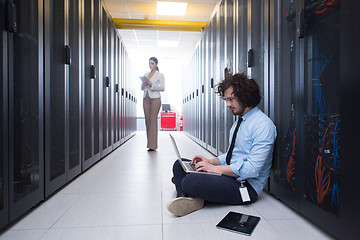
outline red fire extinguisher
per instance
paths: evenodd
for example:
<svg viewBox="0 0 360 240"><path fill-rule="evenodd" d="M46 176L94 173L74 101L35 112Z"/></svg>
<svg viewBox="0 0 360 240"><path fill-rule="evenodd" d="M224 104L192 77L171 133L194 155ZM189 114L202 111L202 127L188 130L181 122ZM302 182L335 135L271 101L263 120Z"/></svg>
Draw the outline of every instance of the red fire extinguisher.
<svg viewBox="0 0 360 240"><path fill-rule="evenodd" d="M183 115L181 115L180 118L180 131L183 131Z"/></svg>

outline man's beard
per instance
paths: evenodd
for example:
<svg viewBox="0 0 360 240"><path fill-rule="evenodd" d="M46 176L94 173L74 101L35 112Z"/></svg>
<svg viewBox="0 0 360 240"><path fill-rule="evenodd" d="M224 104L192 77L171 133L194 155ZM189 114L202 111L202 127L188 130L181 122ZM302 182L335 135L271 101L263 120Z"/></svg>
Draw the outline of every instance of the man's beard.
<svg viewBox="0 0 360 240"><path fill-rule="evenodd" d="M245 111L245 108L241 108L239 111L235 112L234 113L235 109L234 108L230 108L230 110L231 110L233 115L235 116L239 115L242 116L244 111Z"/></svg>

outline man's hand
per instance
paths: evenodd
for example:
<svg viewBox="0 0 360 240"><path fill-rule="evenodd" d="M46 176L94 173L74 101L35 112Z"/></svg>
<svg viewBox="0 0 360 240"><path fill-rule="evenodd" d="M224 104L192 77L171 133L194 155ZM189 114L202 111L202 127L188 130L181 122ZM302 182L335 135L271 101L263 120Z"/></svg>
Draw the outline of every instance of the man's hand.
<svg viewBox="0 0 360 240"><path fill-rule="evenodd" d="M190 163L191 164L197 164L195 163L203 161L210 162L210 160L202 156L198 155L194 157Z"/></svg>
<svg viewBox="0 0 360 240"><path fill-rule="evenodd" d="M212 163L213 160L205 158L206 157L201 156L197 155L199 156L195 156L190 163L190 164L194 164L195 166L196 171L202 171L209 172L218 173L217 168L217 166Z"/></svg>

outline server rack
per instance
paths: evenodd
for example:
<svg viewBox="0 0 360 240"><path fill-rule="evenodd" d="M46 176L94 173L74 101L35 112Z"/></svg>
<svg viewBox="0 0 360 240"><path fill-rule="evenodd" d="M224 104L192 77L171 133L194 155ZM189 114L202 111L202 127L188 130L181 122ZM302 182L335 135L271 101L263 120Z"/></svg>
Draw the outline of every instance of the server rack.
<svg viewBox="0 0 360 240"><path fill-rule="evenodd" d="M214 99L216 106L216 128L212 130L216 133L216 144L217 154L215 155L220 155L226 151L225 142L226 117L225 113L226 109L226 103L223 101L220 102L219 96L215 93L216 89L216 85L221 82L224 76L224 72L227 60L226 57L226 42L227 40L225 27L227 24L226 17L226 8L225 10L226 1L224 1L219 4L216 22L216 37L215 50L216 48L215 62L214 73L214 78L215 82L213 88Z"/></svg>
<svg viewBox="0 0 360 240"><path fill-rule="evenodd" d="M46 195L47 197L81 172L81 147L80 143L81 137L80 107L81 97L81 89L80 85L82 76L80 69L81 59L81 50L80 46L81 32L80 28L81 18L81 1L59 1L45 0L45 7L45 100L45 153L46 169L45 173L46 181Z"/></svg>
<svg viewBox="0 0 360 240"><path fill-rule="evenodd" d="M101 24L102 34L102 53L101 51L102 59L102 75L101 79L102 83L102 129L102 136L101 157L106 156L111 150L111 131L109 135L111 127L111 100L112 78L110 70L111 68L111 32L110 19L106 13L106 9L102 6Z"/></svg>
<svg viewBox="0 0 360 240"><path fill-rule="evenodd" d="M248 72L247 70L248 75L255 79L259 85L260 91L263 95L263 96L258 106L260 109L264 110L264 98L266 98L266 90L268 90L264 88L264 33L265 26L264 13L264 7L265 1L258 0L254 1L249 0L247 8L248 12L247 14L248 18L247 26L248 48L247 52L248 54L247 62Z"/></svg>
<svg viewBox="0 0 360 240"><path fill-rule="evenodd" d="M83 137L82 170L87 169L100 159L100 153L99 118L100 120L99 111L99 98L100 90L99 79L100 75L99 54L100 48L99 50L100 22L100 4L99 0L92 0L90 1L84 1L84 36L83 43L84 57L83 61L84 63L82 71L84 76L82 85L83 87L83 99L84 113L83 122L84 120Z"/></svg>
<svg viewBox="0 0 360 240"><path fill-rule="evenodd" d="M216 132L217 127L216 97L213 90L215 85L215 67L218 63L216 57L217 31L216 33L218 13L217 11L214 18L210 25L210 29L208 41L208 67L209 91L208 93L209 99L208 98L210 108L209 110L210 118L209 136L208 150L215 155L219 154L218 153L218 149L216 148L217 144L216 142L217 138L217 130Z"/></svg>
<svg viewBox="0 0 360 240"><path fill-rule="evenodd" d="M204 47L204 43L202 40L200 43L200 47L197 49L199 62L199 67L197 70L200 78L199 80L200 86L199 84L200 92L199 91L200 99L200 145L206 148L206 137L205 139L206 133L206 129L205 125L206 121L206 111L205 104L206 100L205 87L206 83L205 82L205 76L204 71L205 73L205 66Z"/></svg>
<svg viewBox="0 0 360 240"><path fill-rule="evenodd" d="M225 51L224 49L225 54L224 58L225 62L225 69L223 69L223 76L221 80L224 79L226 73L235 73L234 58L234 20L233 22L234 16L234 8L236 3L231 0L227 0L225 3L225 28L224 26L225 32ZM229 145L230 129L232 126L234 119L232 112L226 107L226 102L220 101L221 105L223 105L224 112L225 116L224 137L224 143L223 148L221 152L225 153Z"/></svg>
<svg viewBox="0 0 360 240"><path fill-rule="evenodd" d="M218 120L223 121L222 105L217 103L212 92L212 80L217 80L223 68L220 58L225 59L225 67L231 66L229 56L234 56L233 72L244 72L258 80L264 96L260 106L273 120L277 127L278 136L275 148L273 166L271 173L269 192L338 238L350 239L359 234L354 213L358 211L359 196L354 196L357 167L352 159L357 159L356 135L359 131L355 115L359 110L350 104L359 91L358 74L358 60L359 48L358 43L359 33L352 31L360 25L359 17L355 12L357 3L346 1L314 1L310 0L286 1L250 1L246 0L230 1L224 0L219 6L205 30L199 46L204 44L205 66L203 77L206 82L204 110L206 115L205 125L208 130L206 137L207 149L215 154L220 153L222 145L217 142L222 140L222 132ZM222 32L216 26L221 25L223 9L225 7L225 44L221 44ZM233 54L229 51L227 37L232 36L228 28L233 28ZM191 103L186 103L184 118L191 113ZM229 18L233 18L234 27L227 23ZM234 11L232 17L228 10L232 4ZM221 53L225 45L225 56ZM214 144L214 135L218 135Z"/></svg>
<svg viewBox="0 0 360 240"><path fill-rule="evenodd" d="M114 148L118 147L120 145L119 128L119 123L120 113L119 109L120 104L119 89L119 78L120 70L119 65L120 67L119 60L119 46L120 40L117 36L115 31L114 38L114 42L115 44L114 48L115 56L114 68L115 74L114 72L115 77L114 100L114 136L113 140Z"/></svg>
<svg viewBox="0 0 360 240"><path fill-rule="evenodd" d="M8 64L7 59L7 33L6 31L8 30L5 25L6 7L6 2L1 0L0 9L0 14L2 17L0 23L1 34L0 37L0 51L1 55L0 66L1 66L0 73L1 77L0 88L0 111L2 115L0 119L0 184L0 229L8 223L8 215L9 210L8 203L9 192L8 183L8 171L5 169L8 169L8 143L7 139L8 133L8 125L7 121L8 111L8 94L7 96L8 83L7 78L8 80L7 68Z"/></svg>
<svg viewBox="0 0 360 240"><path fill-rule="evenodd" d="M273 50L273 54L270 59L270 71L274 78L272 79L278 79L275 83L273 99L274 105L274 122L277 127L278 136L274 151L273 165L270 180L270 191L281 199L293 208L299 211L299 197L297 191L298 173L298 168L296 163L298 143L297 119L296 91L295 90L297 79L297 75L295 66L298 65L297 60L298 43L296 40L296 14L295 3L284 0L274 5L272 9L271 18L271 26L280 26L277 28L273 27L274 32L270 34L274 37L270 43Z"/></svg>
<svg viewBox="0 0 360 240"><path fill-rule="evenodd" d="M16 5L11 0L6 3L11 5L12 11L23 18L17 18L16 22L12 19L12 29L8 29L4 39L7 43L7 55L4 54L8 61L6 66L3 66L3 70L7 71L7 76L3 79L7 84L8 89L3 89L7 92L7 98L8 109L6 122L8 120L8 135L5 136L8 143L8 155L6 161L8 162L9 170L8 178L3 182L9 185L8 199L9 221L12 221L44 198L44 150L43 146L44 142L42 125L44 120L42 108L43 104L43 21L42 15L43 7L42 1L29 1L21 2Z"/></svg>
<svg viewBox="0 0 360 240"><path fill-rule="evenodd" d="M82 85L83 73L82 69L83 61L82 41L83 31L83 16L82 12L83 4L83 0L78 0L74 1L70 1L68 6L69 10L68 22L69 26L69 44L71 52L71 63L69 67L69 86L68 121L68 145L67 147L69 154L68 174L67 181L71 180L81 172L81 151L82 153L81 134L82 127L81 120L81 113L83 112L81 99L82 93Z"/></svg>
<svg viewBox="0 0 360 240"><path fill-rule="evenodd" d="M15 220L62 187L72 179L100 159L100 151L103 144L102 107L102 51L101 18L103 14L109 15L106 11L102 14L103 4L100 0L85 1L81 0L71 1L67 0L21 1L2 0L0 5L1 21L1 60L0 107L2 115L0 122L0 193L0 229ZM118 145L115 131L123 131L122 139L129 139L137 127L133 123L136 98L131 94L126 94L130 100L119 116L120 110L115 112L115 107L123 103L112 92L111 103L110 125L107 137L111 136L111 150ZM132 87L127 83L131 77L127 71L130 67L126 50L121 44L121 52L114 51L111 60L112 85L116 85L119 74L115 68L119 58L122 58L122 87ZM112 36L111 49L119 48L121 40L118 36L110 19ZM116 119L130 119L127 125L121 125L121 130L115 126Z"/></svg>
<svg viewBox="0 0 360 240"><path fill-rule="evenodd" d="M340 201L340 197L347 190L342 187L348 183L343 178L342 167L348 163L342 157L342 139L348 138L342 134L343 117L340 113L340 90L341 85L340 64L340 38L341 20L340 1L331 1L332 5L322 4L318 5L313 1L303 1L301 11L306 21L303 30L303 36L299 35L298 45L305 51L300 53L300 59L303 63L304 71L300 74L300 91L301 101L299 101L299 119L297 127L300 131L300 141L299 156L305 160L301 162L302 183L300 187L304 197L300 199L300 212L312 219L339 238L349 234L343 229L346 224L346 215L350 215L344 205L354 205L355 201ZM305 23L301 19L297 18L298 27Z"/></svg>

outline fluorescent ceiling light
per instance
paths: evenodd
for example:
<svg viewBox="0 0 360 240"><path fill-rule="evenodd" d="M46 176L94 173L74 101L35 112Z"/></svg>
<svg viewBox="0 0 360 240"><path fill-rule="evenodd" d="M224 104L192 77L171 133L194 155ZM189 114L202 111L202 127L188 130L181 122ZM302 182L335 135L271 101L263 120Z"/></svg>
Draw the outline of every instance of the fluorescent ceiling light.
<svg viewBox="0 0 360 240"><path fill-rule="evenodd" d="M178 47L179 42L177 41L158 41L158 47Z"/></svg>
<svg viewBox="0 0 360 240"><path fill-rule="evenodd" d="M157 14L160 15L169 15L184 16L186 11L187 5L187 3L183 2L159 2L158 0L157 5Z"/></svg>

